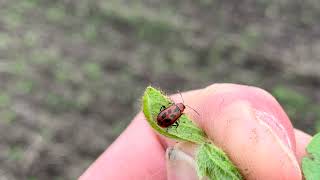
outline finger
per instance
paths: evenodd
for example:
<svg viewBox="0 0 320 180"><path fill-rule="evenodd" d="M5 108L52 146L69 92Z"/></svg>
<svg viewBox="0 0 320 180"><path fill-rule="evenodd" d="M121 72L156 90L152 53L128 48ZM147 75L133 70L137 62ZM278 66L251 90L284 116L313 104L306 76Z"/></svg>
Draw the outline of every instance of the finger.
<svg viewBox="0 0 320 180"><path fill-rule="evenodd" d="M166 172L165 167L165 156L164 158L165 151L157 137L144 118L144 117L140 112L128 127L106 151L93 163L79 179L82 180L95 180L116 179L120 180L125 179L154 179L156 180L165 179Z"/></svg>
<svg viewBox="0 0 320 180"><path fill-rule="evenodd" d="M307 155L306 148L307 146L310 142L312 137L309 135L297 129L295 129L296 148L296 153L299 164L301 165L302 158Z"/></svg>
<svg viewBox="0 0 320 180"><path fill-rule="evenodd" d="M216 84L205 89L183 94L184 102L195 109L200 113L201 118L187 108L186 113L201 127L214 142L225 151L247 179L291 179L289 180L301 179L301 172L295 155L296 151L296 143L292 126L287 116L274 98L263 90L251 87L229 84Z"/></svg>

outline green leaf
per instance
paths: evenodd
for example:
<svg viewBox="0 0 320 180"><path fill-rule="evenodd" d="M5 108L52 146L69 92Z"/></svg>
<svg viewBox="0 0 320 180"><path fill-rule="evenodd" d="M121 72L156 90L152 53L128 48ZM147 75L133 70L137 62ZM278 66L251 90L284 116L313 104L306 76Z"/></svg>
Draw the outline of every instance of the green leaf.
<svg viewBox="0 0 320 180"><path fill-rule="evenodd" d="M319 180L320 178L320 133L316 134L318 135L315 135L307 147L308 156L303 158L302 163L302 167L303 173L306 179L307 180Z"/></svg>
<svg viewBox="0 0 320 180"><path fill-rule="evenodd" d="M170 98L166 96L160 91L150 86L146 90L143 97L143 111L146 118L152 128L161 134L165 136L179 140L186 141L190 141L196 143L202 143L207 142L206 134L191 121L187 116L183 114L178 121L180 126L176 127L171 126L167 128L163 128L158 125L156 120L162 106L169 107L173 102Z"/></svg>
<svg viewBox="0 0 320 180"><path fill-rule="evenodd" d="M227 180L241 180L242 178L236 167L235 167L224 152L220 149L213 145L208 143L203 143L199 148L196 156L196 160L198 168L197 170L198 174L201 178L205 176L211 178L209 179L220 180L220 179Z"/></svg>

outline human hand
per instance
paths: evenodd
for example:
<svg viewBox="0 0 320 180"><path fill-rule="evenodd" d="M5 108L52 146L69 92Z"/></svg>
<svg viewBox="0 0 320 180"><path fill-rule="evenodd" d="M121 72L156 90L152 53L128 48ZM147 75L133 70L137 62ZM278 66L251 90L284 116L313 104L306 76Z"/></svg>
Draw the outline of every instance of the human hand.
<svg viewBox="0 0 320 180"><path fill-rule="evenodd" d="M224 150L246 179L267 179L278 180L283 179L298 180L302 179L300 167L302 157L306 154L305 149L311 138L310 136L298 130L293 129L289 119L275 99L268 93L258 88L231 84L215 84L206 88L183 93L183 97L186 104L197 110L201 116L193 115L192 110L186 109L185 113L191 117L199 127L203 129L211 140L218 146ZM142 113L139 113L128 127L118 138L88 169L79 179L82 180L118 179L116 180L129 179L168 179L167 175L165 151L169 146L173 146L175 142L157 134L150 127ZM174 97L175 102L180 102L179 97ZM189 171L178 173L184 173L188 178Z"/></svg>

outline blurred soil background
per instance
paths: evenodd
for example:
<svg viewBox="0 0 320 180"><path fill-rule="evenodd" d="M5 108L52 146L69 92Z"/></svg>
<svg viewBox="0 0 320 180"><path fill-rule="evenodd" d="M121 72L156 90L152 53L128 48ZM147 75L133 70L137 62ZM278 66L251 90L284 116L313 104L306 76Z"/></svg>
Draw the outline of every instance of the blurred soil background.
<svg viewBox="0 0 320 180"><path fill-rule="evenodd" d="M246 0L242 1L232 0L86 0L0 0L0 180L7 180L65 180L76 179L108 146L120 133L140 109L140 98L146 86L151 84L170 93L204 87L217 82L231 82L258 86L271 92L282 104L296 127L312 134L320 130L320 38L320 0Z"/></svg>

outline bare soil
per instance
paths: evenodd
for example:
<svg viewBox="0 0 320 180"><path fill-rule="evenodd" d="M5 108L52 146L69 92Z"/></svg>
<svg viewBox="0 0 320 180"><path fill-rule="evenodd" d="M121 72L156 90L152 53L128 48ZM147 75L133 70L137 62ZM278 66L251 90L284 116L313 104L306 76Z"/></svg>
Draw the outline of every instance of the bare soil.
<svg viewBox="0 0 320 180"><path fill-rule="evenodd" d="M164 0L110 0L106 1L94 0L44 0L19 1L15 0L0 0L0 113L1 117L0 124L0 180L30 179L76 179L108 146L121 132L140 109L140 99L145 87L151 84L170 93L204 87L217 82L225 82L245 84L261 87L273 93L285 107L295 126L309 133L314 133L317 129L317 122L320 118L320 25L318 21L320 14L320 4L315 0L268 1L204 0L178 0L174 1Z"/></svg>

